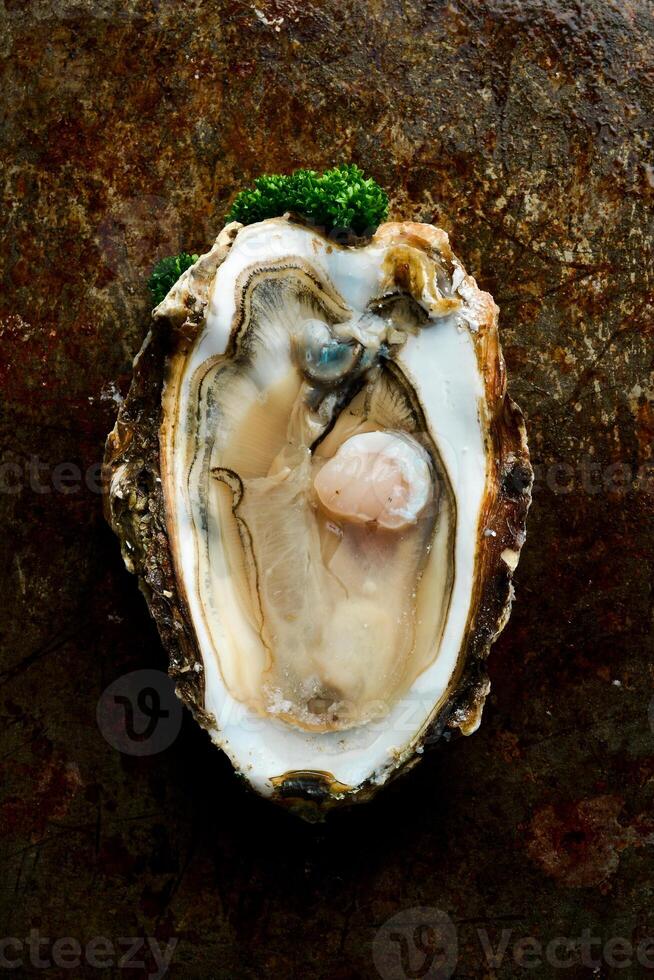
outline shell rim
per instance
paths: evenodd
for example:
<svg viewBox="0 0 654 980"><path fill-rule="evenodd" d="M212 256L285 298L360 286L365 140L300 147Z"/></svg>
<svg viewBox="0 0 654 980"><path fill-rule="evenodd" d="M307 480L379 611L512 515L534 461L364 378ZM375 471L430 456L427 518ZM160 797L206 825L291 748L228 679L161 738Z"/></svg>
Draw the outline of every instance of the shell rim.
<svg viewBox="0 0 654 980"><path fill-rule="evenodd" d="M175 682L177 694L203 728L217 730L216 720L204 708L203 666L182 590L177 584L166 524L159 441L167 367L172 356L189 344L203 321L211 281L243 226L234 221L225 227L211 249L183 274L162 303L152 313L152 324L135 359L131 386L118 412L116 423L107 438L102 470L105 516L119 539L127 570L135 573L169 658L169 674ZM526 520L533 481L523 413L507 393L505 368L498 337L498 309L489 294L481 293L474 279L466 275L466 284L482 302L484 317L483 341L494 346L477 353L496 368L483 373L487 398L495 496L486 493L480 524L488 531L480 540L479 568L468 620L467 637L445 703L408 744L384 783L416 765L424 751L437 743L446 727L470 734L477 729L490 687L485 663L492 645L507 623L514 594L512 578L526 534ZM372 777L356 787L344 787L327 773L293 771L273 778L272 800L296 811L307 820L318 820L333 806L369 800L380 786ZM447 259L460 266L450 250L447 234L436 227L409 222L390 222L379 227L376 237L398 228L409 244L429 245ZM330 247L346 251L370 244L369 240L345 246L328 239ZM268 219L266 223L295 222L292 216ZM514 556L511 566L503 557L508 550ZM311 232L323 237L318 229L310 227Z"/></svg>

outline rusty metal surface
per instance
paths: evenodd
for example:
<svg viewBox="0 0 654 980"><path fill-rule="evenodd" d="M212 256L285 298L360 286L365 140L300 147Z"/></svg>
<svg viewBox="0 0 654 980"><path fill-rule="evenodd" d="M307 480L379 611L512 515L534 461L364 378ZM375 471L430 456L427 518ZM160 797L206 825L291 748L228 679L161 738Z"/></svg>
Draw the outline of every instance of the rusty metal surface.
<svg viewBox="0 0 654 980"><path fill-rule="evenodd" d="M54 940L71 937L83 947L80 966L51 966L49 976L122 976L115 954L93 967L86 943L136 936L177 940L168 973L177 977L430 977L412 927L384 925L401 911L427 907L449 915L441 977L642 976L654 969L652 895L654 736L650 727L653 551L652 207L654 176L651 141L654 28L650 3L607 0L454 0L193 2L5 1L1 11L3 232L1 317L2 613L0 830L2 858L0 937L24 940L1 954L21 958L20 975L44 975L24 941L36 929L42 960L53 959ZM498 303L511 392L526 410L537 479L512 620L489 660L493 689L479 733L440 748L375 802L312 829L246 794L189 716L168 748L148 756L116 751L95 716L103 690L127 672L166 666L155 628L104 524L95 468L147 323L146 275L155 259L183 247L200 252L211 241L236 190L261 171L330 164L352 157L390 190L394 216L431 218L451 232L454 249ZM570 967L563 946L545 947L559 936L570 940ZM153 959L126 975L153 973Z"/></svg>

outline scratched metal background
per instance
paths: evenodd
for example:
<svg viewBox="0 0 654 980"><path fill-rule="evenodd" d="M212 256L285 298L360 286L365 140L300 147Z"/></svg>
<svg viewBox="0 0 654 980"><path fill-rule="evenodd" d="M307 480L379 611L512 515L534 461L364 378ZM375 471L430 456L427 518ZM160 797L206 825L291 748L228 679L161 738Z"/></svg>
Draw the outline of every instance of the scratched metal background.
<svg viewBox="0 0 654 980"><path fill-rule="evenodd" d="M346 979L378 976L372 953L385 921L399 911L424 905L448 913L459 935L455 978L557 976L552 964L529 970L512 956L514 939L596 936L637 941L654 934L652 855L654 843L654 738L648 714L652 694L653 436L652 200L653 9L648 0L218 0L175 3L164 0L5 0L0 5L2 72L1 417L1 672L0 936L90 937L177 937L171 977ZM202 251L216 234L233 193L262 171L356 160L392 192L393 215L436 220L451 233L455 250L499 303L511 391L526 411L537 479L512 620L490 659L493 692L479 733L443 746L374 803L313 829L247 795L190 717L170 749L143 759L111 749L96 725L96 704L107 684L128 671L165 666L156 631L102 517L100 495L88 489L53 490L55 466L70 462L84 474L96 464L148 320L147 274L155 259L182 247ZM642 976L644 968L584 967L578 954L566 977ZM507 955L496 969L486 963L479 929L495 944L511 929ZM114 976L121 972L83 967L50 976ZM22 975L44 975L26 960Z"/></svg>

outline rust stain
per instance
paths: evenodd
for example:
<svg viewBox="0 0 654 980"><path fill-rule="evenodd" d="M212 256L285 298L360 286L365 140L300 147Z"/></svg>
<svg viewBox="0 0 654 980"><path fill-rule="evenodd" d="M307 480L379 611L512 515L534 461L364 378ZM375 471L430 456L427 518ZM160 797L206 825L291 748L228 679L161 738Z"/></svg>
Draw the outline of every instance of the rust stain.
<svg viewBox="0 0 654 980"><path fill-rule="evenodd" d="M546 806L537 811L530 824L526 851L545 873L569 887L606 886L619 867L621 852L626 848L654 842L654 822L625 824L618 821L625 804L619 797L606 795L582 800L570 805Z"/></svg>
<svg viewBox="0 0 654 980"><path fill-rule="evenodd" d="M2 11L3 169L0 462L97 460L116 408L100 396L110 382L124 391L148 322L147 273L156 258L180 250L205 251L238 190L261 172L355 160L392 193L392 217L434 221L452 234L452 247L498 304L511 393L526 411L538 476L511 624L491 656L491 706L477 735L419 768L384 801L313 838L244 797L191 724L170 752L141 765L116 757L94 730L94 707L108 674L164 664L156 634L104 527L98 494L0 493L3 784L1 824L7 886L0 910L12 924L1 935L25 935L38 918L51 935L99 935L115 921L115 935L156 935L174 916L184 970L201 975L230 975L369 976L371 939L379 923L403 907L429 905L454 911L461 919L529 909L544 940L579 916L579 887L589 889L588 926L607 940L615 917L646 928L651 912L651 838L650 813L654 772L648 710L654 684L652 626L654 469L618 491L603 489L609 465L653 466L651 206L654 30L649 2L360 0L216 2L181 7L167 2L6 0ZM481 977L488 965L461 946L460 974ZM34 871L22 866L33 839L48 839ZM38 737L26 717L37 712L49 738ZM547 874L550 886L534 895L534 878ZM612 889L610 916L598 890ZM288 945L292 928L307 942Z"/></svg>
<svg viewBox="0 0 654 980"><path fill-rule="evenodd" d="M46 836L50 822L62 820L66 816L75 796L83 785L78 765L74 763L67 763L55 758L51 758L40 767L24 765L20 767L21 781L31 788L25 796L9 795L0 806L0 831L2 835L25 838L35 844Z"/></svg>

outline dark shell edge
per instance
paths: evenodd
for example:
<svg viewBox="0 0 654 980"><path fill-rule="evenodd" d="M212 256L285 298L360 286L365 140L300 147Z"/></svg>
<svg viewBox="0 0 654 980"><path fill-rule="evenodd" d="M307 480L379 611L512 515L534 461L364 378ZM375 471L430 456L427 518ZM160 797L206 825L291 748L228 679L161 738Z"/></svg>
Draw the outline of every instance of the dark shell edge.
<svg viewBox="0 0 654 980"><path fill-rule="evenodd" d="M159 434L162 418L162 396L167 360L175 350L181 336L192 337L203 319L204 303L192 302L188 291L182 295L185 316L166 316L155 309L153 323L135 360L131 387L119 410L116 424L107 439L102 471L105 516L119 539L124 563L136 576L169 657L169 674L174 681L177 694L203 728L217 730L216 719L204 709L204 670L184 601L177 586L167 529L160 466ZM519 554L526 535L526 519L531 500L533 474L529 459L523 413L505 391L504 370L501 362L501 381L490 426L499 489L486 511L481 560L487 570L469 622L466 655L460 660L464 667L447 702L412 744L412 752L401 760L384 784L412 768L426 751L438 742L446 728L458 728L466 734L476 730L490 686L485 663L492 645L509 618L514 593L512 584L513 570L501 557L505 549ZM342 786L327 772L290 772L275 778L271 799L311 822L323 819L329 808L369 800L380 787L372 779L354 788ZM211 264L212 274L227 254L238 227L225 237Z"/></svg>

